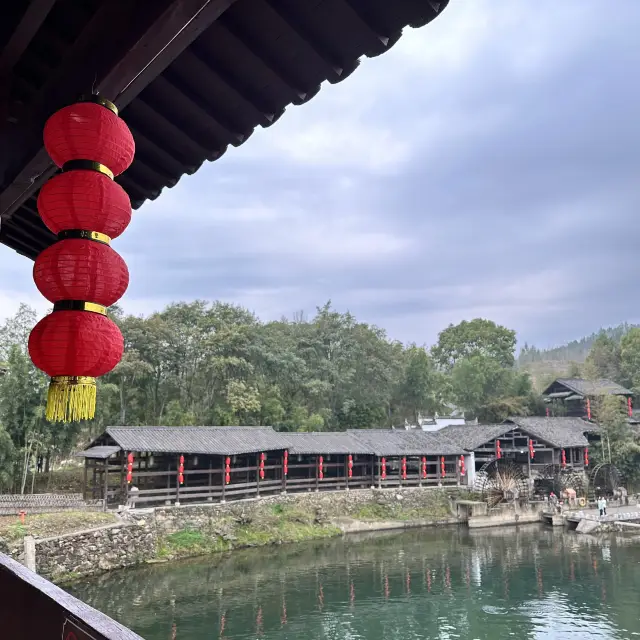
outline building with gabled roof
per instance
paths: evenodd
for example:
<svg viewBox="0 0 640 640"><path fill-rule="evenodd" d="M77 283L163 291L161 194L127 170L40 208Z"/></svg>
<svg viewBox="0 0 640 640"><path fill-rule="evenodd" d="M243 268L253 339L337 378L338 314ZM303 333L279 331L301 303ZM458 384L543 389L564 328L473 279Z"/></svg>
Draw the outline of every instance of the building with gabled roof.
<svg viewBox="0 0 640 640"><path fill-rule="evenodd" d="M609 396L621 396L628 402L633 399L633 392L626 388L608 379L589 380L580 378L558 378L545 388L542 394L549 406L550 412L553 416L555 409L565 415L577 417L590 418L591 408L591 402Z"/></svg>

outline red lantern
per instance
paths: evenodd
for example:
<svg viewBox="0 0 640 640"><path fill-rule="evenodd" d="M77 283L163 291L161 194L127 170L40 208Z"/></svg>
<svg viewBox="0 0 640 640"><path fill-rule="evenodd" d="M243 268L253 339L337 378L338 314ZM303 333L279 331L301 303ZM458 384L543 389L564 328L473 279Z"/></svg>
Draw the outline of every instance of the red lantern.
<svg viewBox="0 0 640 640"><path fill-rule="evenodd" d="M40 191L37 202L38 211L45 225L55 234L71 229L82 229L104 234L112 239L118 238L131 221L131 205L129 197L125 190L108 176L97 171L79 169L59 174L44 184Z"/></svg>
<svg viewBox="0 0 640 640"><path fill-rule="evenodd" d="M34 279L39 290L54 306L54 312L36 325L29 339L29 351L35 365L52 377L45 414L48 421L77 421L94 418L96 397L95 377L108 373L119 361L123 352L123 338L117 326L106 317L106 307L117 302L127 288L129 276L124 260L109 246L112 237L119 235L128 225L131 215L130 201L122 188L112 182L114 176L126 170L133 160L134 148L133 138L125 123L118 118L116 106L104 99L94 96L84 101L64 108L50 117L45 126L44 141L47 152L63 172L42 188L37 204L43 220L60 240L40 254L34 266Z"/></svg>
<svg viewBox="0 0 640 640"><path fill-rule="evenodd" d="M563 468L566 467L566 453L564 449L562 449L561 456L562 462L562 466Z"/></svg>
<svg viewBox="0 0 640 640"><path fill-rule="evenodd" d="M45 124L44 133L44 145L53 162L61 168L69 162L80 159L95 162L105 166L117 177L132 164L135 151L135 144L132 134L124 122L111 107L111 103L104 101L97 103L92 101L77 103L64 108L52 115Z"/></svg>
<svg viewBox="0 0 640 640"><path fill-rule="evenodd" d="M227 485L230 484L230 467L231 461L230 457L226 457L225 462L225 482Z"/></svg>
<svg viewBox="0 0 640 640"><path fill-rule="evenodd" d="M265 453L261 453L260 456L259 475L261 480L264 480L265 476L265 457L266 459Z"/></svg>
<svg viewBox="0 0 640 640"><path fill-rule="evenodd" d="M497 459L501 459L502 455L501 445L499 440L496 440L496 455Z"/></svg>
<svg viewBox="0 0 640 640"><path fill-rule="evenodd" d="M531 460L533 460L535 455L535 451L533 442L530 438L529 440L529 451Z"/></svg>
<svg viewBox="0 0 640 640"><path fill-rule="evenodd" d="M349 454L348 459L348 477L352 479L353 471L353 458L351 454Z"/></svg>
<svg viewBox="0 0 640 640"><path fill-rule="evenodd" d="M323 464L323 456L319 456L318 463L318 477L321 481L324 477Z"/></svg>
<svg viewBox="0 0 640 640"><path fill-rule="evenodd" d="M550 415L550 411L549 407L546 407L546 417L548 418Z"/></svg>
<svg viewBox="0 0 640 640"><path fill-rule="evenodd" d="M422 469L421 468L422 474L422 478L425 479L427 478L427 462L426 457L423 456L421 461L421 465Z"/></svg>
<svg viewBox="0 0 640 640"><path fill-rule="evenodd" d="M584 464L585 466L589 466L589 455L588 448L585 448L584 453Z"/></svg>
<svg viewBox="0 0 640 640"><path fill-rule="evenodd" d="M288 474L288 452L286 449L284 452L283 471L283 475L286 477Z"/></svg>
<svg viewBox="0 0 640 640"><path fill-rule="evenodd" d="M385 480L387 476L386 467L386 459L384 456L381 460L381 480Z"/></svg>
<svg viewBox="0 0 640 640"><path fill-rule="evenodd" d="M119 254L106 244L86 239L64 239L44 250L36 259L33 272L34 280L39 291L48 300L53 303L63 300L88 300L103 306L110 306L119 300L125 293L129 280L129 274L126 264Z"/></svg>
<svg viewBox="0 0 640 640"><path fill-rule="evenodd" d="M441 458L441 476L443 479L446 475L445 470L445 459L443 455Z"/></svg>
<svg viewBox="0 0 640 640"><path fill-rule="evenodd" d="M627 400L628 412L628 416L631 417L633 416L632 402L632 398L630 396Z"/></svg>
<svg viewBox="0 0 640 640"><path fill-rule="evenodd" d="M178 476L178 480L180 485L184 484L184 460L185 460L183 455L181 455L179 459Z"/></svg>
<svg viewBox="0 0 640 640"><path fill-rule="evenodd" d="M460 475L463 476L466 474L464 455L460 455L459 462Z"/></svg>
<svg viewBox="0 0 640 640"><path fill-rule="evenodd" d="M588 397L586 400L587 418L589 420L591 420L591 405L590 400Z"/></svg>
<svg viewBox="0 0 640 640"><path fill-rule="evenodd" d="M126 477L128 485L132 482L133 474L134 455L130 452L127 457L127 475Z"/></svg>
<svg viewBox="0 0 640 640"><path fill-rule="evenodd" d="M406 457L403 457L401 463L401 468L402 478L404 481L407 477L407 474Z"/></svg>

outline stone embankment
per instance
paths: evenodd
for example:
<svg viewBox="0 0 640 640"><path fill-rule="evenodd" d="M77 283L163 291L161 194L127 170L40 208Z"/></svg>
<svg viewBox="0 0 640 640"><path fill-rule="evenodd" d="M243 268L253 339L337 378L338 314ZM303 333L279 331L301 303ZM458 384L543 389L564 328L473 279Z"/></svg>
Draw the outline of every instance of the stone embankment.
<svg viewBox="0 0 640 640"><path fill-rule="evenodd" d="M459 496L456 491L426 488L366 490L285 495L221 504L184 505L131 511L122 514L121 521L115 524L49 538L35 540L35 564L38 573L58 583L106 571L140 564L252 546L285 543L339 535L349 532L453 524L458 522L452 511L452 501ZM16 548L11 555L25 557Z"/></svg>

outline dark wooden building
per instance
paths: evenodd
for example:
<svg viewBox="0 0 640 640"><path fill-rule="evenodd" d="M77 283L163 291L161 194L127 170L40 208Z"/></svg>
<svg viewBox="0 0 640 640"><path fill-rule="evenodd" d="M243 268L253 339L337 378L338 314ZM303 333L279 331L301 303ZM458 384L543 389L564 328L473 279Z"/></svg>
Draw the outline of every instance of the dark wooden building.
<svg viewBox="0 0 640 640"><path fill-rule="evenodd" d="M111 427L79 455L85 459L85 497L105 500L105 506L128 503L133 495L138 506L187 502L222 501L295 491L320 491L371 487L458 485L467 483L465 450L448 439L421 431L355 430L345 432L279 433L268 427Z"/></svg>
<svg viewBox="0 0 640 640"><path fill-rule="evenodd" d="M590 418L590 414L593 408L590 404L607 396L618 396L624 398L626 402L633 399L633 392L612 381L607 379L589 380L577 378L558 378L545 389L542 394L549 406L549 410L552 416L555 412L571 417Z"/></svg>

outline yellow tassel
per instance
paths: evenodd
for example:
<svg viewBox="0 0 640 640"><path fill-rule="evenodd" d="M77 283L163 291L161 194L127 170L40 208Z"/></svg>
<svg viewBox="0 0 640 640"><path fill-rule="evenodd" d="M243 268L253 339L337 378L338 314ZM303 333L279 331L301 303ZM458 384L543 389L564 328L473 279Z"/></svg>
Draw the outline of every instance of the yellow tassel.
<svg viewBox="0 0 640 640"><path fill-rule="evenodd" d="M95 378L87 377L60 376L52 378L49 386L46 410L46 419L51 422L72 422L93 419L95 415L96 401L96 383Z"/></svg>

